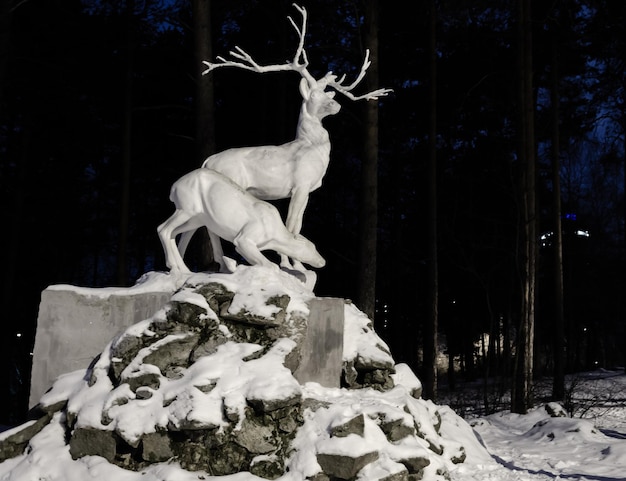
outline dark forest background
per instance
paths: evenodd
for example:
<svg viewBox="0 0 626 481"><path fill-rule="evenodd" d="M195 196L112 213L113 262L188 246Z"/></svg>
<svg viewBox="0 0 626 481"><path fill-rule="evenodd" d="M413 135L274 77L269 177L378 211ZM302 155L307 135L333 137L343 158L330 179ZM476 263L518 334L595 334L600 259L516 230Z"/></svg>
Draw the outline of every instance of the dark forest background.
<svg viewBox="0 0 626 481"><path fill-rule="evenodd" d="M130 286L146 271L166 269L155 228L172 213L168 189L177 178L200 165L196 144L197 74L191 1L0 0L0 203L2 207L0 384L9 407L1 413L0 423L15 424L26 416L31 358L40 292L51 284L67 283L84 286ZM379 101L378 203L376 303L376 330L389 343L396 362L406 362L420 374L425 324L428 318L428 221L429 95L429 21L435 5L436 32L438 325L443 355L456 363L455 376L439 379L453 386L457 379L510 378L514 341L520 320L520 140L518 83L517 2L513 0L440 1L415 3L387 2L378 6L378 85L395 91ZM557 158L562 206L564 345L567 371L623 366L626 349L624 205L626 46L626 3L621 0L553 0L532 2L534 125L537 161L538 261L534 356L535 376L551 375L553 366L555 298L554 275L554 154ZM364 156L365 104L337 96L343 110L324 121L332 141L331 161L323 186L312 194L304 219L303 233L315 242L328 264L320 273L315 294L358 299L360 174ZM234 69L214 70L215 148L287 142L294 137L300 102L297 74L256 74ZM281 63L292 58L298 41L285 17L298 15L288 0L211 0L209 9L213 53L222 56L238 44L263 63ZM310 13L306 46L311 70L318 78L329 70L355 77L364 58L363 1L301 1ZM200 254L193 266L203 268Z"/></svg>

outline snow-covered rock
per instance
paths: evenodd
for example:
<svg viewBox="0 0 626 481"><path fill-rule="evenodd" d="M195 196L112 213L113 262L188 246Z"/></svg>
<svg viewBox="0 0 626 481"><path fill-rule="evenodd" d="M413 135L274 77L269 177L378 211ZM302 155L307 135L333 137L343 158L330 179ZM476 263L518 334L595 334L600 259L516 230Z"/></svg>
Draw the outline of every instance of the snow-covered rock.
<svg viewBox="0 0 626 481"><path fill-rule="evenodd" d="M196 472L206 480L214 476L232 476L233 480L273 479L290 480L388 480L445 479L450 468L465 461L467 453L484 449L468 435L456 436L470 427L450 410L418 398L422 385L406 365L396 366L386 344L376 334L369 319L351 303L346 303L342 388L328 388L315 383L300 384L293 375L299 364L299 349L307 327L308 303L315 295L296 279L279 270L241 266L232 274L195 274L172 297L167 306L152 317L134 325L110 342L88 368L61 376L39 402L40 418L0 435L0 478L8 480L36 479L46 463L69 465L65 468L49 468L45 479L71 481L77 479L186 480L185 473Z"/></svg>

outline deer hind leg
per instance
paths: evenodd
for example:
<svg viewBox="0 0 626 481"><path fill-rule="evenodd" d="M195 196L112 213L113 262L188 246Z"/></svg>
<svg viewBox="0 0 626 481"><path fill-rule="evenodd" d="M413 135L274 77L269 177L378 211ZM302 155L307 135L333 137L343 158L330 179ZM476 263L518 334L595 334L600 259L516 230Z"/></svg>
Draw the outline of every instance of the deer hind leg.
<svg viewBox="0 0 626 481"><path fill-rule="evenodd" d="M214 234L207 229L209 236L212 248L213 260L220 265L220 271L229 271L225 266L223 259L223 253L220 238L216 236L213 239ZM178 250L183 258L191 240L191 239L196 232L196 230L193 230L181 233L178 243Z"/></svg>
<svg viewBox="0 0 626 481"><path fill-rule="evenodd" d="M184 257L189 244L193 235L194 235L195 231L188 231L181 234L178 244L178 249L180 253L181 257L185 258Z"/></svg>
<svg viewBox="0 0 626 481"><path fill-rule="evenodd" d="M203 224L194 216L178 208L171 217L158 227L157 231L164 250L165 258L167 267L173 272L178 273L192 273L185 264L180 252L176 244L176 235L195 230Z"/></svg>
<svg viewBox="0 0 626 481"><path fill-rule="evenodd" d="M224 256L220 237L213 232L207 229L212 248L213 256L214 261L218 263L220 267L220 272L227 272L229 271L224 260Z"/></svg>

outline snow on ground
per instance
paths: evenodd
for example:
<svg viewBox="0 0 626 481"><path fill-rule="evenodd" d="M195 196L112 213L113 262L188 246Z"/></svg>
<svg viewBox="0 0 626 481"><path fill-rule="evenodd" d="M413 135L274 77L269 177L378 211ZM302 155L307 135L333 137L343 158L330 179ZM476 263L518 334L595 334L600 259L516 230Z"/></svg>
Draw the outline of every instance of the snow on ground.
<svg viewBox="0 0 626 481"><path fill-rule="evenodd" d="M526 481L569 480L609 481L626 480L626 377L623 370L617 371L597 371L579 374L568 379L568 385L575 388L572 396L574 417L549 417L543 405L534 409L526 415L519 415L504 411L468 421L488 450L495 463L484 464L477 463L468 456L466 463L457 466L452 475L453 481L507 481L522 480Z"/></svg>

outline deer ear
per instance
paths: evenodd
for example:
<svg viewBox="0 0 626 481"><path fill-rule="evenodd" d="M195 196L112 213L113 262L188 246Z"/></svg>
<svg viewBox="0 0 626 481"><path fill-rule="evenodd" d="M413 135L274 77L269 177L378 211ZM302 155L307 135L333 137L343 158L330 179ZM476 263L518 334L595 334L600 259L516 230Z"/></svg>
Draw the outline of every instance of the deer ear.
<svg viewBox="0 0 626 481"><path fill-rule="evenodd" d="M334 91L328 91L330 92L325 92L327 96L331 99L335 99L334 98L336 94L336 92Z"/></svg>
<svg viewBox="0 0 626 481"><path fill-rule="evenodd" d="M304 77L302 80L301 78L300 87L299 85L301 95L304 99L308 99L310 95L310 89L307 81Z"/></svg>

